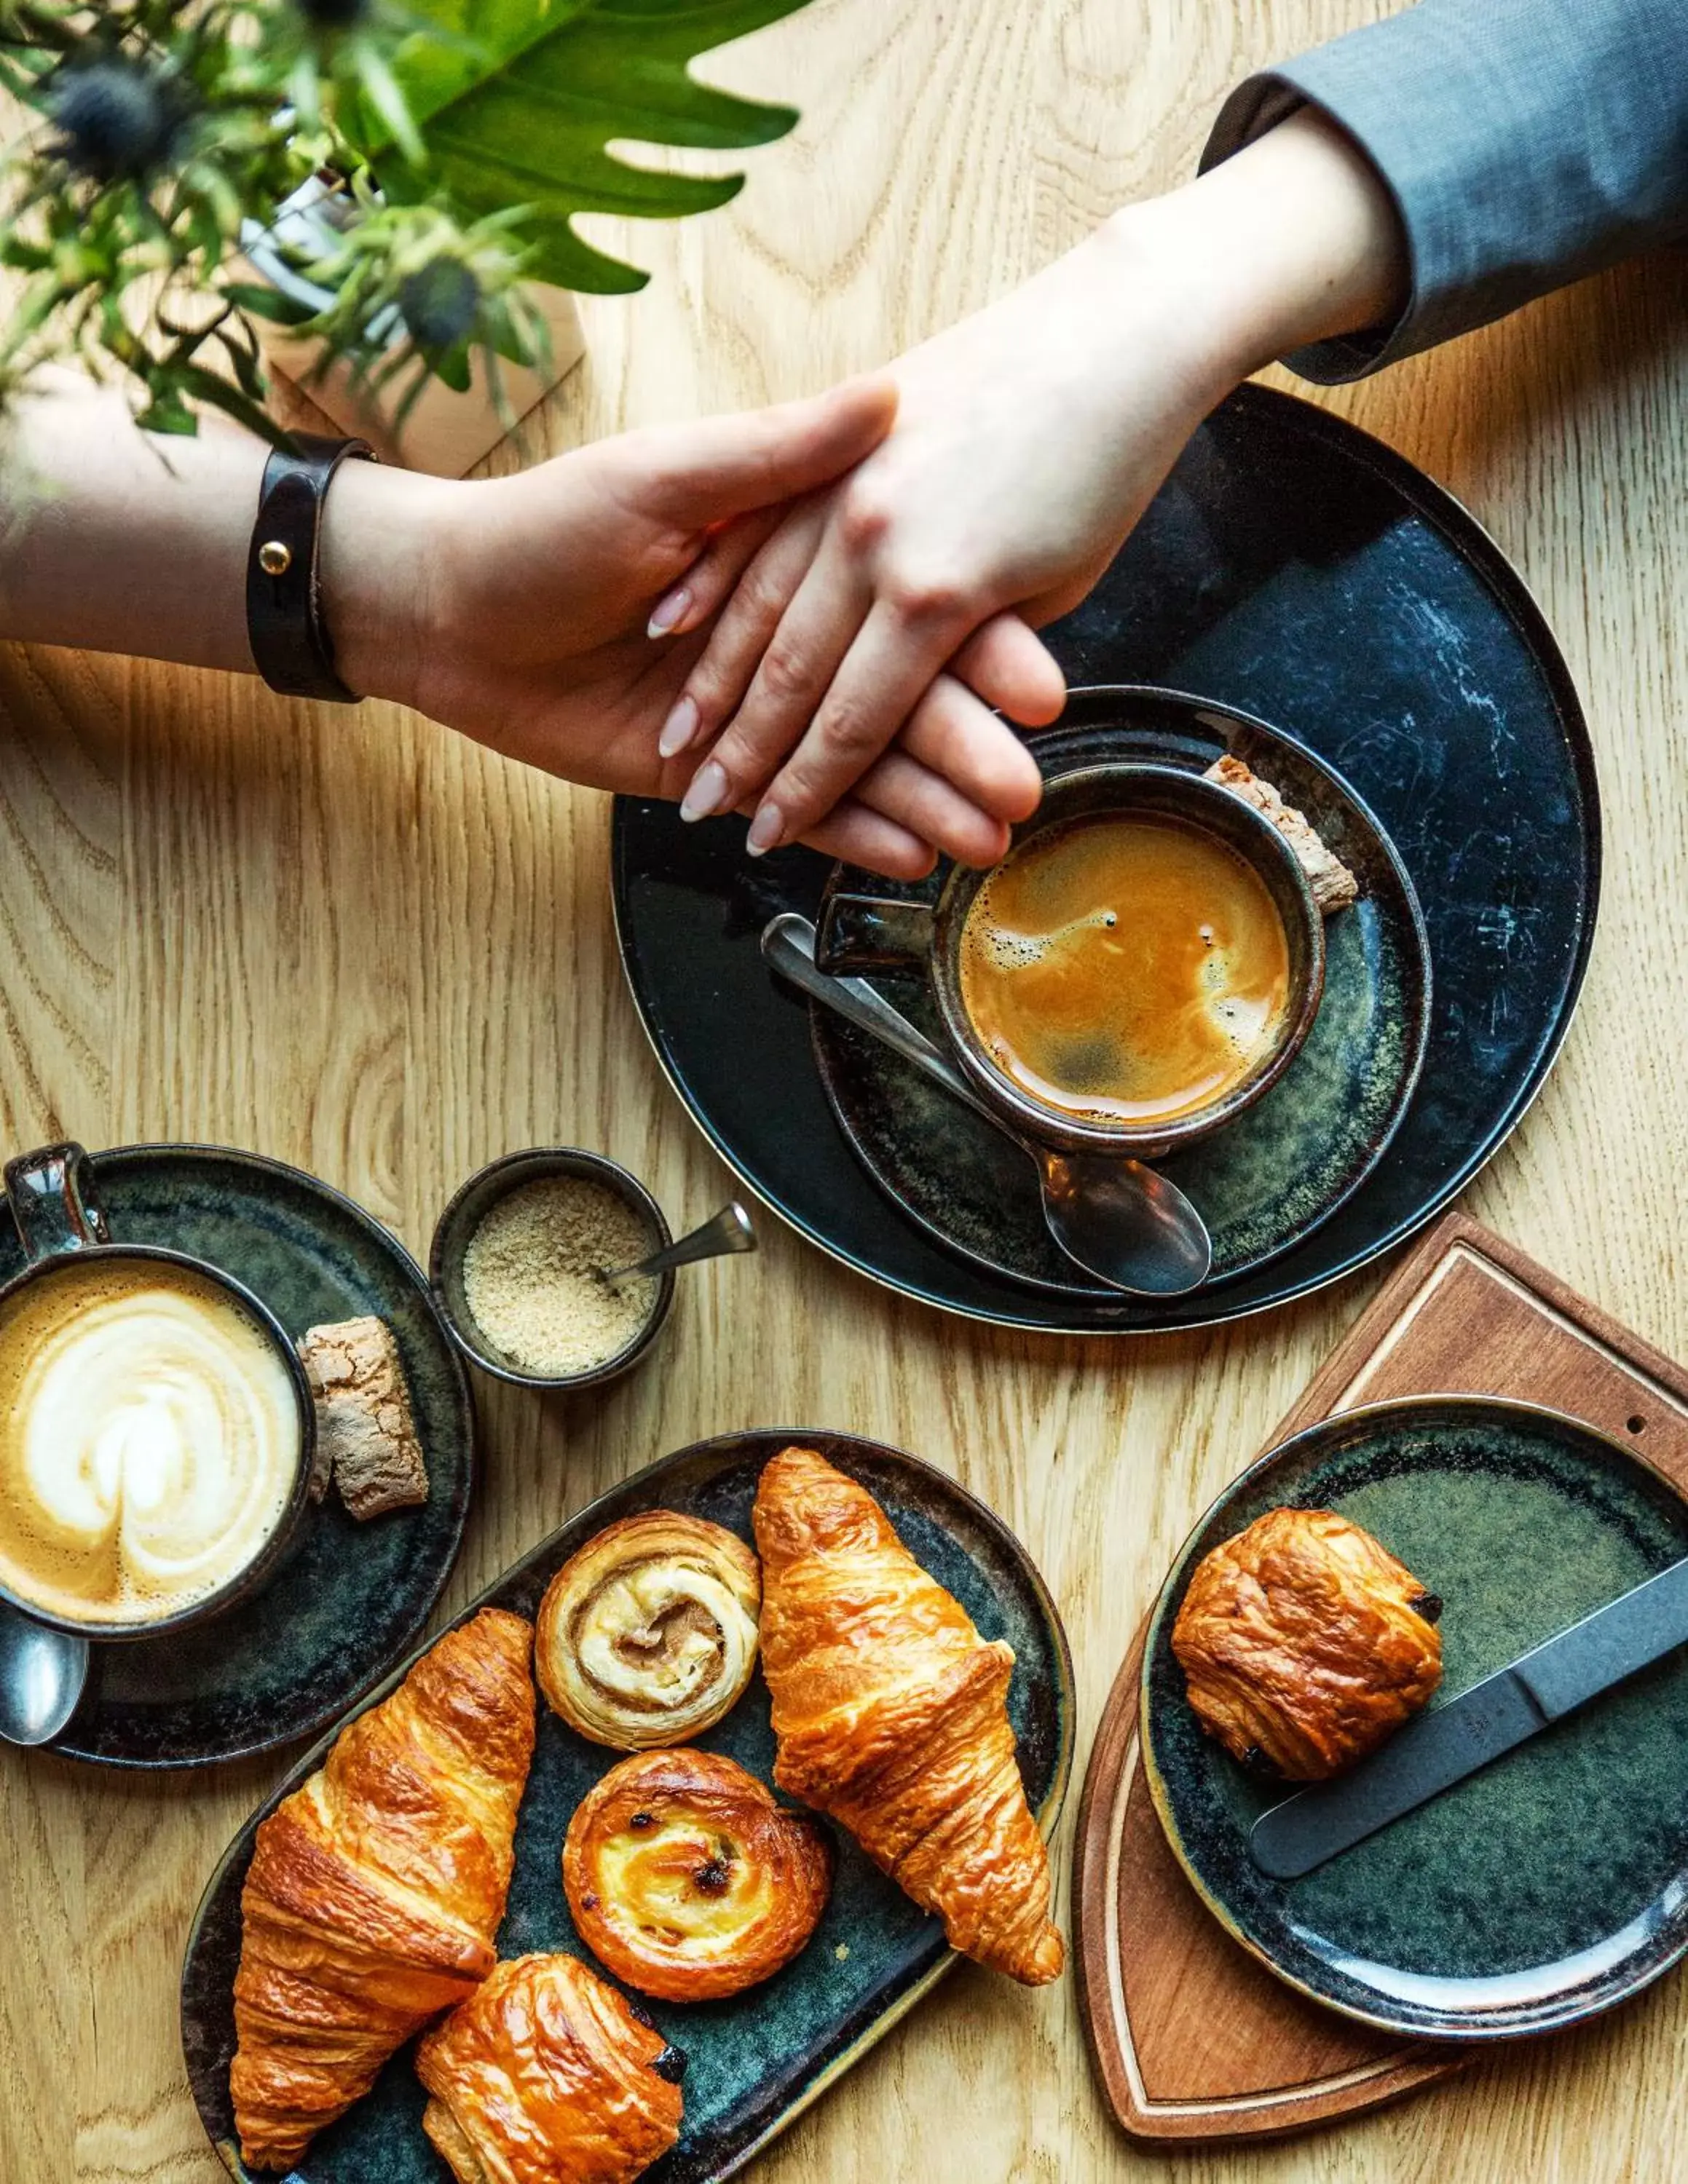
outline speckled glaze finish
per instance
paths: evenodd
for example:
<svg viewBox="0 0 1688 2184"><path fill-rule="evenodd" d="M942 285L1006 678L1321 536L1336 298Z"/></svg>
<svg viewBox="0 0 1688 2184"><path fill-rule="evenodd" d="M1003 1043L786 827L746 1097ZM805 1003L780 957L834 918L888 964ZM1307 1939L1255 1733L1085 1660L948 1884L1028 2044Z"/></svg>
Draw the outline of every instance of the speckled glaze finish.
<svg viewBox="0 0 1688 2184"><path fill-rule="evenodd" d="M1610 2008L1649 1984L1688 1949L1688 1657L1674 1655L1299 1880L1271 1880L1250 1859L1244 1836L1258 1813L1287 1792L1248 1775L1196 1724L1169 1638L1192 1569L1208 1551L1274 1506L1328 1507L1367 1527L1442 1600L1443 1702L1688 1552L1688 1506L1631 1452L1559 1413L1481 1398L1429 1396L1337 1414L1271 1451L1221 1496L1179 1555L1150 1620L1142 1688L1143 1746L1148 1783L1175 1852L1206 1902L1238 1940L1290 1983L1356 2018L1409 2035L1475 2040L1549 2030Z"/></svg>
<svg viewBox="0 0 1688 2184"><path fill-rule="evenodd" d="M78 1758L136 1768L187 1767L251 1754L310 1734L349 1707L414 1641L444 1587L460 1542L473 1480L473 1418L466 1374L436 1314L420 1268L372 1217L311 1176L282 1163L230 1149L154 1144L93 1154L95 1187L115 1235L126 1243L165 1245L226 1270L259 1296L295 1340L310 1325L374 1312L388 1321L398 1340L431 1479L429 1503L358 1525L333 1496L306 1513L277 1571L255 1596L204 1625L172 1635L93 1649L87 1691L53 1748ZM0 1281L24 1263L14 1227L0 1224Z"/></svg>
<svg viewBox="0 0 1688 2184"><path fill-rule="evenodd" d="M910 1552L962 1602L987 1639L1006 1638L1017 1655L1009 1702L1028 1796L1046 1837L1058 1819L1070 1768L1074 1717L1070 1659L1054 1604L1024 1550L991 1512L929 1464L886 1446L832 1433L796 1429L739 1434L696 1445L657 1462L598 1501L535 1549L462 1613L495 1604L533 1617L549 1578L594 1534L617 1519L660 1506L722 1524L748 1540L756 1483L767 1460L792 1442L814 1448L878 1497ZM813 1940L784 1971L737 1998L690 2007L638 1997L672 2044L686 2054L684 2132L675 2149L646 2172L651 2184L702 2184L735 2173L888 2030L954 1963L938 1921L920 1911L836 1830L839 1860L832 1895ZM234 2046L231 1989L240 1949L239 1897L258 1821L320 1763L328 1738L303 1759L237 1837L208 1886L188 1942L182 1990L183 2046L190 2083L207 2131L233 2177L249 2178L234 2145L226 2075ZM518 1821L515 1876L498 1944L500 1956L559 1949L590 1958L575 1934L560 1879L562 1843L575 1805L620 1756L579 1738L541 1702L536 1754ZM405 2049L389 2064L370 2095L316 2142L293 2174L305 2184L439 2184L445 2172L420 2130L423 2096ZM698 1746L730 1757L770 1784L774 1748L766 1686L758 1671L739 1705Z"/></svg>
<svg viewBox="0 0 1688 2184"><path fill-rule="evenodd" d="M1073 693L1065 723L1034 745L1046 774L1105 760L1150 759L1199 773L1227 750L1243 759L1305 814L1360 880L1361 900L1326 921L1324 994L1306 1042L1261 1100L1196 1146L1154 1162L1197 1205L1214 1243L1212 1284L1237 1279L1295 1246L1352 1195L1383 1158L1406 1114L1422 1067L1431 1007L1431 971L1420 907L1398 857L1362 802L1317 759L1270 727L1167 693L1093 690ZM1111 1301L1109 1290L1076 1274L1044 1225L1036 1170L1020 1150L878 1042L819 1006L812 1011L815 1058L837 1121L875 1181L938 1240L991 1271L1087 1306ZM935 1037L941 1036L927 984L919 975L884 978L884 991ZM867 876L844 868L828 888L866 886ZM936 894L936 879L896 892L925 900Z"/></svg>
<svg viewBox="0 0 1688 2184"><path fill-rule="evenodd" d="M1425 912L1436 984L1425 1073L1405 1124L1375 1172L1331 1219L1256 1270L1178 1300L1116 1303L1042 1293L964 1259L887 1202L835 1125L812 1059L807 1005L769 978L756 945L762 925L782 910L814 916L829 868L805 850L747 860L740 820L681 825L671 805L623 799L616 814L613 879L618 930L629 983L659 1061L710 1140L746 1185L823 1250L903 1294L998 1324L1099 1332L1168 1329L1239 1317L1338 1279L1411 1234L1450 1201L1504 1139L1537 1092L1569 1024L1592 936L1601 869L1598 795L1581 709L1551 633L1515 574L1466 511L1407 464L1339 419L1271 390L1249 386L1232 397L1199 430L1126 549L1084 605L1046 633L1074 686L1140 682L1195 692L1276 724L1330 763L1374 811L1401 855Z"/></svg>

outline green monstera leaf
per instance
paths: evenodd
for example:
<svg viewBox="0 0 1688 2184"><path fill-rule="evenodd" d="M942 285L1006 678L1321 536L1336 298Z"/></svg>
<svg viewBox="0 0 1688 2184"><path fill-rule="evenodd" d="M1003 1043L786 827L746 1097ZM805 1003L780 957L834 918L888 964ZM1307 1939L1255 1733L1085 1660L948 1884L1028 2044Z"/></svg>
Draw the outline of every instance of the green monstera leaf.
<svg viewBox="0 0 1688 2184"><path fill-rule="evenodd" d="M794 13L803 0L406 0L409 20L427 20L394 50L391 70L428 149L426 170L405 170L388 126L366 104L361 148L378 166L388 193L406 195L444 184L458 206L475 216L520 205L530 210L522 232L534 244L532 277L573 290L622 293L642 287L649 276L583 242L569 223L583 210L669 219L719 207L742 187L742 174L707 178L651 172L609 153L612 139L712 149L752 148L782 136L798 118L792 109L748 102L699 85L687 73L695 55Z"/></svg>

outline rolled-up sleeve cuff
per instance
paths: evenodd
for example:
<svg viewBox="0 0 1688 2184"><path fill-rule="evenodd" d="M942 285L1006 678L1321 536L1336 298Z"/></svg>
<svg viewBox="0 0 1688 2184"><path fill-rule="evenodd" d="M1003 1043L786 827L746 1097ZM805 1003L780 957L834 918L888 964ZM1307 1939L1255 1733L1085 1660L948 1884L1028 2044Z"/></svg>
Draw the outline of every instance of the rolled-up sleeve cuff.
<svg viewBox="0 0 1688 2184"><path fill-rule="evenodd" d="M1317 109L1355 141L1387 187L1401 220L1410 258L1410 298L1394 325L1320 343L1284 359L1305 377L1328 382L1352 380L1493 320L1529 299L1649 246L1682 238L1688 216L1688 0L1420 0L1418 4L1243 83L1225 103L1201 158L1205 172L1306 105Z"/></svg>

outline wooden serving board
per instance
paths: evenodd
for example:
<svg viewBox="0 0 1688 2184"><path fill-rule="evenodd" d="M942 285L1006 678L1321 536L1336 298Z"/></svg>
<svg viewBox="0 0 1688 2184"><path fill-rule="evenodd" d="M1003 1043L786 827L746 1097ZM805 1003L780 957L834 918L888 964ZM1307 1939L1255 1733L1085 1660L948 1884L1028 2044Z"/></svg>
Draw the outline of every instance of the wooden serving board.
<svg viewBox="0 0 1688 2184"><path fill-rule="evenodd" d="M1073 1916L1081 2008L1096 2075L1118 2123L1135 2139L1158 2144L1278 2136L1368 2109L1450 2074L1468 2059L1465 2048L1378 2034L1303 1998L1247 1956L1202 1906L1165 1844L1138 1763L1137 1688L1143 1641L1141 1630L1114 1684L1090 1759L1077 1826ZM1486 1393L1537 1402L1567 1412L1633 1447L1674 1485L1688 1494L1688 1373L1574 1293L1521 1251L1467 1216L1446 1217L1397 1271L1278 1427L1272 1444L1335 1412L1407 1394Z"/></svg>

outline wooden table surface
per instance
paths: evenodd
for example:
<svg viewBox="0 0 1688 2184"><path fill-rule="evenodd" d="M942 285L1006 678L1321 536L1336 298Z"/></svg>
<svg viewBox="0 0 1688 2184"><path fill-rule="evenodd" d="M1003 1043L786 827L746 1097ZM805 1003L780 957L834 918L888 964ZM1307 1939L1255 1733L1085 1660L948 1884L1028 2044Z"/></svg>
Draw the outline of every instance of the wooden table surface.
<svg viewBox="0 0 1688 2184"><path fill-rule="evenodd" d="M358 1196L419 1250L455 1182L506 1148L559 1139L602 1147L651 1179L677 1228L718 1204L727 1179L659 1078L616 963L607 893L608 806L387 706L352 714L279 700L249 680L12 648L0 665L0 1127L8 1151L71 1133L92 1145L171 1137L226 1141L300 1162ZM801 105L797 133L749 159L750 185L724 214L622 235L656 281L637 299L589 301L590 360L551 402L529 444L549 453L630 424L792 395L883 359L1029 274L1119 203L1188 176L1222 93L1249 70L1386 11L1355 0L824 0L707 65L714 80ZM1589 706L1607 807L1607 871L1599 939L1579 1020L1540 1102L1464 1202L1668 1351L1688 1355L1681 1175L1688 1157L1680 918L1688 894L1688 274L1680 258L1624 269L1358 388L1318 394L1448 485L1492 531L1541 599ZM514 1390L485 1390L483 1485L447 1610L590 1497L670 1447L730 1427L811 1421L885 1437L953 1470L1027 1540L1065 1612L1079 1672L1081 1758L1132 1630L1192 1517L1244 1462L1372 1291L1376 1277L1219 1333L1115 1344L993 1334L890 1298L829 1262L767 1218L761 1257L690 1279L658 1363L603 1396L543 1405ZM767 2155L757 2173L785 2184L1173 2176L1182 2180L1653 2179L1688 2166L1688 1978L1579 2035L1488 2060L1439 2092L1308 2142L1173 2159L1134 2152L1109 2126L1091 2083L1070 1983L1032 1995L965 1967ZM221 1845L286 1761L135 1780L14 1752L0 1756L0 2180L210 2184L217 2169L186 2092L176 2042L176 1970L191 1912Z"/></svg>

